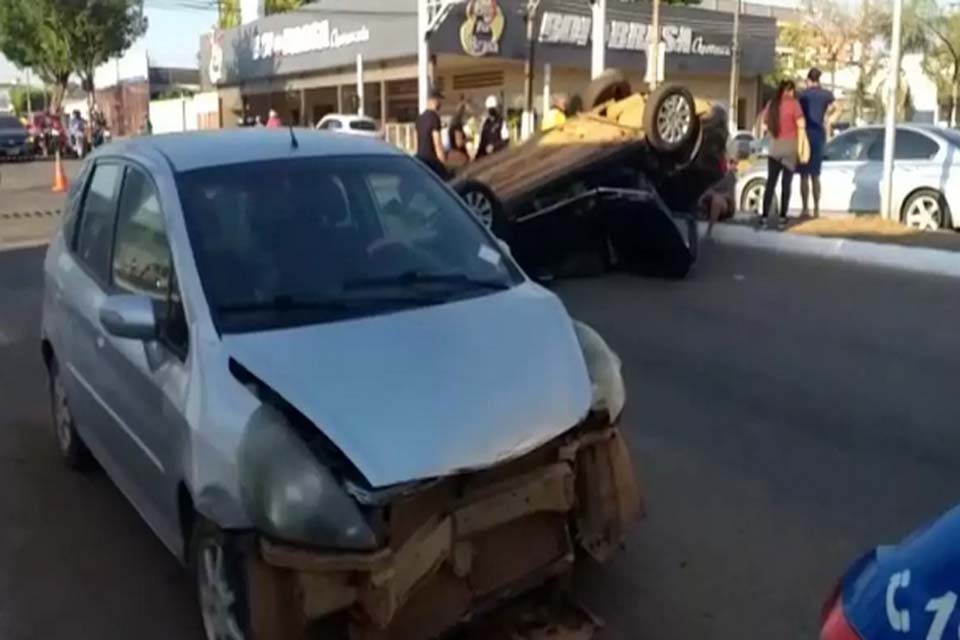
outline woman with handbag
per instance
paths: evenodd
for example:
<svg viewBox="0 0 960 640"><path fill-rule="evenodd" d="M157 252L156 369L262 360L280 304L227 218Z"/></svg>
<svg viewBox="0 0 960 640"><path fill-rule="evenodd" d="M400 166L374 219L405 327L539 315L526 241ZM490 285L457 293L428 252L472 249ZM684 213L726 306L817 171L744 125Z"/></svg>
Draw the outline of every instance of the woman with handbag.
<svg viewBox="0 0 960 640"><path fill-rule="evenodd" d="M780 194L779 223L781 227L785 225L790 203L793 178L798 163L809 158L809 143L806 136L805 123L802 109L795 95L795 83L790 80L784 80L779 84L776 94L763 111L761 120L771 135L771 142L768 158L768 170L763 205L763 216L759 224L763 225L769 220L778 179L780 179Z"/></svg>

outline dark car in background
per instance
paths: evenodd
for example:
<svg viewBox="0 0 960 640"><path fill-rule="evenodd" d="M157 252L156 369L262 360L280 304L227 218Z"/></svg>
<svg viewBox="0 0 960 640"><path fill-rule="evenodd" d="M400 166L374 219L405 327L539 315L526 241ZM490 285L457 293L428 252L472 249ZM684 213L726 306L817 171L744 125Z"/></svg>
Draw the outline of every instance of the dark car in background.
<svg viewBox="0 0 960 640"><path fill-rule="evenodd" d="M26 128L17 117L11 114L0 114L0 158L20 158L30 155L30 138Z"/></svg>

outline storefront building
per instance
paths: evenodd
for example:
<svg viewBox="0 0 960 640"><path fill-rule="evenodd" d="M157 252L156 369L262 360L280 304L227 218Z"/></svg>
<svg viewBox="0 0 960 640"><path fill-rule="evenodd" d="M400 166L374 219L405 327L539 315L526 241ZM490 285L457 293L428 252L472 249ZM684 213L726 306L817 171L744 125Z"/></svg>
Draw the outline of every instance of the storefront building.
<svg viewBox="0 0 960 640"><path fill-rule="evenodd" d="M328 112L356 112L359 106L357 58L363 58L363 112L385 123L413 121L417 114L416 0L326 0L296 11L270 16L238 28L205 36L201 41L201 71L205 86L216 89L221 97L222 120L228 127L246 114L264 116L272 107L285 122L310 125ZM524 90L523 68L528 52L523 0L471 0L454 5L439 15L429 36L433 84L446 94L445 112L463 100L479 110L486 96L493 94L510 110L522 110ZM689 7L661 7L661 37L666 80L685 84L697 95L726 105L728 98L733 15ZM545 92L580 95L590 78L591 29L590 4L585 0L542 0L534 23L535 109L542 112ZM622 69L639 88L646 72L650 17L650 4L608 1L606 36L606 66ZM762 76L773 71L777 31L774 18L744 15L741 20L740 126L749 126L756 113Z"/></svg>

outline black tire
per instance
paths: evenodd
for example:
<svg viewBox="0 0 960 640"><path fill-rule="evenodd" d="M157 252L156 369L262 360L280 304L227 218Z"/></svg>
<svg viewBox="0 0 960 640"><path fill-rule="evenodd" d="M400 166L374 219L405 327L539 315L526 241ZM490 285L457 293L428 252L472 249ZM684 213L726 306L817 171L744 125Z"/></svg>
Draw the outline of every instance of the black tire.
<svg viewBox="0 0 960 640"><path fill-rule="evenodd" d="M583 104L589 110L612 100L620 100L630 96L633 92L627 77L622 71L615 69L607 69L589 83L584 93Z"/></svg>
<svg viewBox="0 0 960 640"><path fill-rule="evenodd" d="M49 388L51 407L51 412L54 434L61 456L67 466L75 470L82 471L92 467L93 459L88 449L77 431L66 390L59 372L59 366L55 358L51 358L49 365Z"/></svg>
<svg viewBox="0 0 960 640"><path fill-rule="evenodd" d="M682 86L674 84L666 84L657 88L648 98L644 114L644 125L645 135L649 145L656 151L663 153L673 153L692 145L699 134L700 124L694 99L689 90Z"/></svg>
<svg viewBox="0 0 960 640"><path fill-rule="evenodd" d="M253 640L253 635L247 588L247 553L240 538L222 530L201 516L197 514L190 541L189 558L191 571L197 591L201 628L207 640Z"/></svg>
<svg viewBox="0 0 960 640"><path fill-rule="evenodd" d="M491 188L482 182L471 179L467 179L455 184L454 189L471 209L482 223L493 231L494 235L509 243L512 229L512 225L506 214L502 203Z"/></svg>
<svg viewBox="0 0 960 640"><path fill-rule="evenodd" d="M912 194L905 202L901 211L901 221L906 225L921 230L936 230L951 229L953 225L952 216L949 206L943 194L935 189L920 189ZM935 213L924 215L922 220L919 216L923 203L935 204L937 208Z"/></svg>

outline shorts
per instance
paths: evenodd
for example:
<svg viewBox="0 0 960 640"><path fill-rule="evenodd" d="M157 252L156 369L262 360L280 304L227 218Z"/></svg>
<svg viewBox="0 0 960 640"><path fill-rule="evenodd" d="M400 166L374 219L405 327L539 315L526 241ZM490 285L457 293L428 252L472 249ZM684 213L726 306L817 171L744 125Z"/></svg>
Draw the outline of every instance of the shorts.
<svg viewBox="0 0 960 640"><path fill-rule="evenodd" d="M825 140L825 132L813 129L808 129L807 132L810 148L810 157L807 163L799 165L798 170L799 174L805 176L819 177L821 173Z"/></svg>

